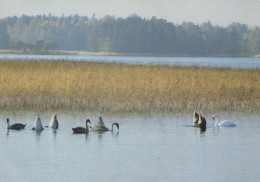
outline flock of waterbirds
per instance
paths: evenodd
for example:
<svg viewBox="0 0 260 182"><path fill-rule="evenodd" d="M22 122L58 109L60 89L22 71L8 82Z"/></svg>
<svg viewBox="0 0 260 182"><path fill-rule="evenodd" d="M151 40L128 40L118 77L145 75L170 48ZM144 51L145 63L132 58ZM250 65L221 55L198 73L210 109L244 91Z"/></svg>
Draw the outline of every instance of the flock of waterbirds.
<svg viewBox="0 0 260 182"><path fill-rule="evenodd" d="M80 127L72 128L73 133L76 134L85 134L89 133L89 130L100 132L111 131L113 132L114 128L115 125L116 127L119 132L119 124L117 123L113 123L111 129L111 130L105 126L105 125L101 116L100 116L98 121L96 125L92 127L93 126L88 126L88 123L92 124L91 123L89 119L86 120L86 127ZM7 120L7 129L14 130L19 130L24 129L26 125L25 124L17 123L10 125L10 122L8 117ZM58 129L59 127L59 123L57 119L57 114L54 114L51 119L48 125L49 126L44 126L53 129ZM32 130L39 131L40 131L44 130L40 117L38 116L33 124Z"/></svg>
<svg viewBox="0 0 260 182"><path fill-rule="evenodd" d="M76 134L85 134L89 133L90 130L100 132L111 131L113 132L115 126L119 132L119 124L117 123L113 123L111 129L107 128L104 123L103 118L100 116L96 125L92 126L94 127L88 125L88 123L91 124L91 123L90 119L86 119L86 127L80 127L72 128L73 133ZM194 127L198 127L205 131L207 123L206 119L202 116L201 112L199 115L195 110L193 113L193 125ZM219 121L219 117L217 115L213 115L211 119L216 120L215 125L215 126L219 127L220 126L236 126L237 122L227 120L221 121ZM19 130L24 129L26 125L25 124L17 123L10 125L10 122L8 117L7 120L7 129L15 130ZM59 125L57 118L57 114L54 114L51 119L49 123L46 127L54 129L58 129ZM32 130L39 131L45 130L44 129L42 125L40 117L38 116L33 124Z"/></svg>
<svg viewBox="0 0 260 182"><path fill-rule="evenodd" d="M205 116L204 118L201 113L198 114L195 109L195 111L193 113L193 125L194 127L198 127L205 131L207 123L206 118L205 120ZM228 120L219 121L219 116L215 115L213 115L212 118L214 120L216 120L215 125L215 126L219 127L220 126L224 126L228 127L237 126L235 125L239 122L236 122Z"/></svg>

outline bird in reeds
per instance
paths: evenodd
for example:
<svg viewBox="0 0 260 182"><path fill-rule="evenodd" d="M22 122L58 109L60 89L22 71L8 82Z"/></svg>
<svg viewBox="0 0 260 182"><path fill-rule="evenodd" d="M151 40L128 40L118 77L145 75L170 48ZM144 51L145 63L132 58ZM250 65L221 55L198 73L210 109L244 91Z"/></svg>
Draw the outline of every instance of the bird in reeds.
<svg viewBox="0 0 260 182"><path fill-rule="evenodd" d="M39 116L38 116L33 124L33 126L32 130L39 131L45 130L44 129L42 126L41 120Z"/></svg>
<svg viewBox="0 0 260 182"><path fill-rule="evenodd" d="M54 129L58 129L59 125L57 118L57 114L54 114L51 119L49 123L48 127Z"/></svg>
<svg viewBox="0 0 260 182"><path fill-rule="evenodd" d="M216 119L218 121L215 122L215 126L226 126L224 127L237 126L235 125L239 122L229 121L230 120L219 121L219 116L215 115L213 115L212 118L214 121Z"/></svg>
<svg viewBox="0 0 260 182"><path fill-rule="evenodd" d="M100 115L98 122L95 126L89 128L93 131L102 132L108 131L112 131L112 133L114 129L113 128L115 125L119 131L119 124L117 123L113 123L111 129L111 130L106 127L101 116Z"/></svg>
<svg viewBox="0 0 260 182"><path fill-rule="evenodd" d="M84 134L85 132L85 134L89 133L88 123L92 124L91 123L89 119L87 119L86 122L86 128L82 127L80 127L72 128L74 134Z"/></svg>
<svg viewBox="0 0 260 182"><path fill-rule="evenodd" d="M16 123L11 125L10 124L9 118L7 118L7 129L16 130L20 130L25 128L26 124L25 125L20 123Z"/></svg>
<svg viewBox="0 0 260 182"><path fill-rule="evenodd" d="M205 117L203 117L200 113L199 115L199 120L197 124L196 123L195 127L206 127L206 121Z"/></svg>
<svg viewBox="0 0 260 182"><path fill-rule="evenodd" d="M193 115L193 126L197 125L199 120L199 114L195 111L197 110L194 110Z"/></svg>

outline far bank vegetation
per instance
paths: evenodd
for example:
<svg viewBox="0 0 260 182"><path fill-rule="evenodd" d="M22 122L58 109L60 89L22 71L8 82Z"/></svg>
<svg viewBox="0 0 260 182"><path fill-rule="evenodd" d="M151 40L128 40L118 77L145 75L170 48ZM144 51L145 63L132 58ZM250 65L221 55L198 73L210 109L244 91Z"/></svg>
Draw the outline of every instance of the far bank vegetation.
<svg viewBox="0 0 260 182"><path fill-rule="evenodd" d="M192 56L207 56L252 57L260 54L260 26L249 27L248 25L237 23L233 23L225 27L217 25L214 25L210 22L205 22L201 24L197 24L190 22L185 22L178 24L154 17L148 18L142 18L134 14L126 18L118 18L108 15L101 18L73 15L75 16L65 16L57 17L50 14L48 16L44 15L30 16L25 15L18 17L16 16L12 17L0 18L0 48L2 51L15 53L16 52L27 54L61 54L56 50L73 51L100 52L124 54L142 54L165 55Z"/></svg>

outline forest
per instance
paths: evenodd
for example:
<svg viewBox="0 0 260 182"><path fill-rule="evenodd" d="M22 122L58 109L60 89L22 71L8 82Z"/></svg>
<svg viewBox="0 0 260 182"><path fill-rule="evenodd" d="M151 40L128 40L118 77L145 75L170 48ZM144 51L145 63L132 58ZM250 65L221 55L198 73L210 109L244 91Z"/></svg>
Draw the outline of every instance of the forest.
<svg viewBox="0 0 260 182"><path fill-rule="evenodd" d="M260 55L260 26L250 27L244 24L234 23L224 27L207 22L201 24L197 24L190 22L184 22L180 24L175 24L164 19L160 19L153 17L147 19L134 14L126 18L115 17L107 15L101 18L82 16L77 15L56 17L58 16L46 15L29 16L25 15L19 17L15 16L0 19L0 49L11 49L20 50L24 53L44 54L49 53L54 50L71 50L95 52L110 52L123 53L172 55L195 56L249 56Z"/></svg>

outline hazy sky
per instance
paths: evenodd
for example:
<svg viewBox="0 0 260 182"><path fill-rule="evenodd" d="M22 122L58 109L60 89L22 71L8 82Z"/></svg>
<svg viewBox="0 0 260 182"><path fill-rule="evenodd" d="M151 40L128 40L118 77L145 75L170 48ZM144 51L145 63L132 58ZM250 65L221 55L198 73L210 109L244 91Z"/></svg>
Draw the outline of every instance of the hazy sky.
<svg viewBox="0 0 260 182"><path fill-rule="evenodd" d="M8 16L34 15L47 15L50 13L56 16L77 14L81 16L86 16L91 17L94 13L97 18L103 17L105 15L111 15L117 17L126 17L132 14L136 14L141 17L150 18L155 15L158 18L162 18L175 23L181 23L184 21L191 21L195 23L200 23L210 21L215 25L226 25L235 22L243 23L252 26L260 26L260 0L0 0L0 19Z"/></svg>

